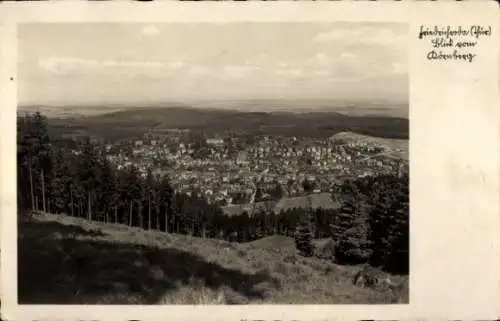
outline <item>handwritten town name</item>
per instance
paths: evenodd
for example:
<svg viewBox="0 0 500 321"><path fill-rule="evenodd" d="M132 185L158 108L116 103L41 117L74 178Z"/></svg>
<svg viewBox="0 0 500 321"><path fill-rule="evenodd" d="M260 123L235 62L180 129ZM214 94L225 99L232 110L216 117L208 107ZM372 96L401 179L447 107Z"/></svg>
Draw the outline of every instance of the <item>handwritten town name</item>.
<svg viewBox="0 0 500 321"><path fill-rule="evenodd" d="M436 60L440 61L455 60L472 63L477 55L473 52L478 46L481 40L486 37L491 37L491 26L472 25L474 26L459 26L455 27L449 26L434 26L432 27L420 25L418 39L428 39L431 45L431 50L427 52L426 57L429 60Z"/></svg>

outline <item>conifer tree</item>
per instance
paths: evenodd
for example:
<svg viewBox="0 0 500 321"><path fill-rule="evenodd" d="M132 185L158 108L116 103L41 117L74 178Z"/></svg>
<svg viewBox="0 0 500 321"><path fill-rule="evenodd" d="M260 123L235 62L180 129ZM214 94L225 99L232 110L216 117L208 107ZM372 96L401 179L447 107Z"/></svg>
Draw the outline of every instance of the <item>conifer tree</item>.
<svg viewBox="0 0 500 321"><path fill-rule="evenodd" d="M101 170L101 178L102 184L100 189L102 198L101 199L101 206L104 213L104 217L106 222L112 222L111 213L115 213L116 209L116 196L118 192L117 190L115 173L113 167L103 153L100 160ZM116 216L116 214L112 216Z"/></svg>
<svg viewBox="0 0 500 321"><path fill-rule="evenodd" d="M64 155L62 150L56 150L54 153L54 158L53 162L54 166L54 172L49 189L49 193L52 200L52 209L57 213L61 213L66 212L70 209L71 203L71 199L72 198L68 199L68 193L71 197L71 183L73 178L71 171L71 165L68 160Z"/></svg>
<svg viewBox="0 0 500 321"><path fill-rule="evenodd" d="M299 223L296 228L294 239L295 239L295 244L298 251L303 255L308 257L314 255L314 247L312 242L313 238L313 228L311 220L309 215L302 215Z"/></svg>
<svg viewBox="0 0 500 321"><path fill-rule="evenodd" d="M346 195L344 201L341 206L336 215L333 222L330 227L332 238L335 243L340 241L343 235L348 229L352 227L354 221L357 214L356 211L356 197L351 195Z"/></svg>
<svg viewBox="0 0 500 321"><path fill-rule="evenodd" d="M38 112L32 115L27 115L18 118L17 156L19 180L30 183L22 183L21 186L25 187L29 186L31 208L36 210L38 207L38 199L42 199L42 207L46 207L47 200L46 197L47 187L50 186L50 174L52 171L52 146L47 127L47 119ZM20 197L21 202L27 197Z"/></svg>
<svg viewBox="0 0 500 321"><path fill-rule="evenodd" d="M370 211L369 208L368 196L362 193L368 191L367 187L363 185L364 179L360 180L351 180L344 182L339 189L344 199L331 227L332 238L335 245L335 259L340 263L364 263L370 258L372 249L369 235L368 216Z"/></svg>
<svg viewBox="0 0 500 321"><path fill-rule="evenodd" d="M147 169L146 182L146 189L147 201L147 205L148 211L147 209L148 217L148 221L147 225L149 231L152 227L152 208L153 204L152 203L154 199L153 195L154 193L154 185L155 183L153 175L151 169Z"/></svg>
<svg viewBox="0 0 500 321"><path fill-rule="evenodd" d="M373 207L369 222L371 230L371 237L373 241L373 255L371 259L373 265L383 266L387 269L396 271L402 273L407 273L409 264L408 246L409 242L409 203L408 178L407 174L401 173L397 175L387 176L381 180L382 184L378 188L377 205Z"/></svg>
<svg viewBox="0 0 500 321"><path fill-rule="evenodd" d="M305 215L301 215L301 217L295 233L295 240L296 248L305 256L310 256L314 255L315 250L312 241L314 237L315 232L314 230L315 228L313 223L314 217L313 213L312 200L310 196L308 196L308 208ZM309 188L308 192L312 191Z"/></svg>
<svg viewBox="0 0 500 321"><path fill-rule="evenodd" d="M163 176L159 183L159 188L158 192L159 198L159 202L163 211L164 221L165 222L164 229L165 233L169 233L170 231L169 227L170 221L174 213L174 206L173 202L174 198L174 192L170 184L168 177Z"/></svg>
<svg viewBox="0 0 500 321"><path fill-rule="evenodd" d="M78 174L79 184L81 188L80 193L80 197L86 201L87 220L91 221L93 214L93 202L96 203L96 190L100 187L101 179L100 164L99 166L97 152L94 146L91 142L89 138L86 138L83 143L82 148L82 152L79 158Z"/></svg>
<svg viewBox="0 0 500 321"><path fill-rule="evenodd" d="M131 166L126 170L125 175L124 185L122 185L123 191L123 200L125 201L128 208L128 222L129 226L134 226L134 211L137 215L137 210L136 212L138 202L140 199L139 174L137 169L135 166Z"/></svg>
<svg viewBox="0 0 500 321"><path fill-rule="evenodd" d="M335 252L335 258L339 263L350 264L367 263L372 255L373 248L372 243L369 237L369 226L365 223L360 223L354 225L343 233L342 237L336 245Z"/></svg>

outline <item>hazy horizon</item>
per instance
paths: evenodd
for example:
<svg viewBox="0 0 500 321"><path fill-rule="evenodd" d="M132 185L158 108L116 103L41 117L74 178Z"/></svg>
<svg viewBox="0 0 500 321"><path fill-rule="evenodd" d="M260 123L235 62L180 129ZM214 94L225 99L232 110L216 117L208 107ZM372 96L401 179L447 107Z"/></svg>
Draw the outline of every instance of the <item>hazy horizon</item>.
<svg viewBox="0 0 500 321"><path fill-rule="evenodd" d="M308 23L172 23L146 24L127 23L29 24L19 25L19 64L18 101L20 107L41 106L47 107L70 106L96 107L103 106L122 108L151 106L158 107L167 104L195 104L214 101L216 105L246 104L257 101L291 102L296 101L320 101L341 105L375 105L385 104L387 108L408 108L408 76L406 51L407 25L390 23ZM280 107L293 110L294 105Z"/></svg>
<svg viewBox="0 0 500 321"><path fill-rule="evenodd" d="M124 102L120 103L98 102L89 104L77 103L39 103L19 104L17 108L44 107L54 107L69 108L73 107L90 108L108 107L127 108L151 108L190 107L197 108L197 104L206 104L210 108L221 108L238 109L238 106L244 105L250 103L263 103L261 102L302 104L307 102L314 103L321 103L323 107L327 107L325 104L332 108L340 107L344 107L356 105L379 105L383 104L392 105L408 105L408 101L386 101L380 100L376 101L368 100L345 100L323 99L290 99L284 98L282 99L205 99L186 101L176 100L159 102L129 103Z"/></svg>

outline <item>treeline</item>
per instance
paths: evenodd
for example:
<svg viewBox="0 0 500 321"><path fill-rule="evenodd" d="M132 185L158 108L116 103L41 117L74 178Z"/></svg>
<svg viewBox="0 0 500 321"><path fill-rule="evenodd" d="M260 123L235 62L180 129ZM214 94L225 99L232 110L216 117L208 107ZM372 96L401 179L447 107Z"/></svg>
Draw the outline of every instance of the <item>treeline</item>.
<svg viewBox="0 0 500 321"><path fill-rule="evenodd" d="M271 235L297 236L299 250L303 248L308 256L315 252L310 245L312 238L332 238L332 256L337 262L346 264L367 263L403 273L408 272L409 197L407 173L355 179L338 186L332 197L342 204L340 209L325 209L299 208L275 213L266 210L234 216L226 216L218 205L209 203L202 194L195 191L190 195L176 192L166 177L157 177L150 171L144 174L134 167L118 169L109 162L102 151L96 148L89 139L73 144L59 144L56 137L50 137L47 128L47 118L37 113L18 117L17 147L18 167L18 206L21 213L31 210L57 213L99 221L159 230L169 233L189 234L195 236L226 239L230 241L245 242Z"/></svg>

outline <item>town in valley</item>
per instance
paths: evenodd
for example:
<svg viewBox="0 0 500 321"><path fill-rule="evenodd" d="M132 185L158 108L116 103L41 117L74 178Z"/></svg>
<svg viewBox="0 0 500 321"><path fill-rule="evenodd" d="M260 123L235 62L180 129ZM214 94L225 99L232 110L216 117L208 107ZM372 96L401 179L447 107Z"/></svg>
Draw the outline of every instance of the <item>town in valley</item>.
<svg viewBox="0 0 500 321"><path fill-rule="evenodd" d="M242 22L226 23L201 22L179 23L119 23L23 24L18 26L17 185L17 295L19 304L222 305L247 304L400 304L409 302L410 246L410 204L409 105L407 53L408 25L400 23L362 22Z"/></svg>

